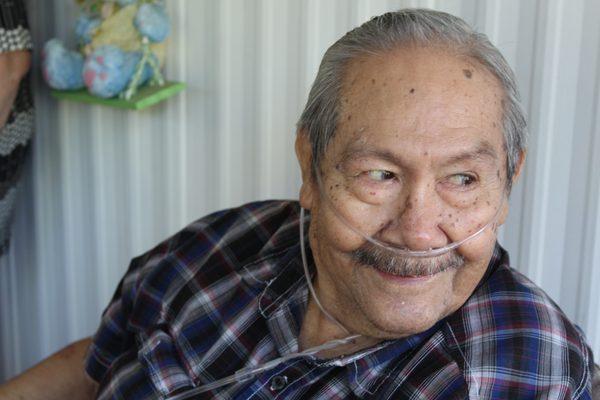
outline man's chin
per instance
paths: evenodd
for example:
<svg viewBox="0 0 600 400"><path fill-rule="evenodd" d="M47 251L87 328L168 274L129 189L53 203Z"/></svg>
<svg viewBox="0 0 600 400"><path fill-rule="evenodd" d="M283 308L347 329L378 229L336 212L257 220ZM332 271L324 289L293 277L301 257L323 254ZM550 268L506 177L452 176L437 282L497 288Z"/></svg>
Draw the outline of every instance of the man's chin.
<svg viewBox="0 0 600 400"><path fill-rule="evenodd" d="M381 339L397 339L414 335L426 331L436 324L441 318L432 317L419 319L412 316L407 316L406 318L396 319L392 321L388 320L382 320L374 319L370 321L374 328L371 336Z"/></svg>
<svg viewBox="0 0 600 400"><path fill-rule="evenodd" d="M451 294L448 289L451 284L453 270L448 270L425 276L413 277L398 276L382 272L374 268L370 267L364 270L368 274L362 276L358 297L361 312L370 323L370 336L389 339L407 336L422 332L428 329L448 314L448 302L451 298Z"/></svg>

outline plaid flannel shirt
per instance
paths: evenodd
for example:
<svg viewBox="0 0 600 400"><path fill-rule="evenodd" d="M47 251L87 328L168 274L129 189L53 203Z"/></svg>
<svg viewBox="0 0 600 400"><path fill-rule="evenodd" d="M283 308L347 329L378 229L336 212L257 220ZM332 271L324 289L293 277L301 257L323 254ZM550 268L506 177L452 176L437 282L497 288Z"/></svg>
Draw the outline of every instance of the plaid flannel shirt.
<svg viewBox="0 0 600 400"><path fill-rule="evenodd" d="M86 361L87 372L100 383L99 399L125 399L165 398L233 374L242 368L259 364L298 350L298 336L308 297L301 261L298 236L299 206L296 202L271 201L249 204L239 208L220 212L201 219L144 255L134 259L104 314ZM337 399L360 398L389 399L591 399L591 381L592 355L581 333L543 291L509 266L507 253L497 245L487 271L474 293L461 308L425 332L406 338L388 341L377 351L352 355L329 361L296 358L253 377L194 397L198 399Z"/></svg>

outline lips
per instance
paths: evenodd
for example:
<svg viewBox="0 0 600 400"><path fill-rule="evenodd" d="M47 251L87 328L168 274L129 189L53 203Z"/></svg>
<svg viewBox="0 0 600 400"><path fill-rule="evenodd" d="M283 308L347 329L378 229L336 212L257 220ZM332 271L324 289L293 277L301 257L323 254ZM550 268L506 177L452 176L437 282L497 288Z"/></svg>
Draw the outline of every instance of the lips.
<svg viewBox="0 0 600 400"><path fill-rule="evenodd" d="M436 276L439 272L434 274L417 276L407 276L397 275L385 272L378 269L374 268L375 272L377 272L383 279L399 283L411 284L415 284L422 283L428 281Z"/></svg>
<svg viewBox="0 0 600 400"><path fill-rule="evenodd" d="M412 279L419 279L431 277L435 275L450 268L442 269L438 271L419 274L407 274L400 272L392 271L384 269L378 268L376 265L371 267L377 271L384 274L399 278Z"/></svg>
<svg viewBox="0 0 600 400"><path fill-rule="evenodd" d="M419 266L411 265L408 269L404 262L400 267L397 262L395 265L385 264L384 265L367 263L363 263L362 266L373 268L374 270L383 274L398 278L403 278L407 279L414 278L423 278L432 276L437 274L448 268L441 268L434 270L421 266L422 268L418 268Z"/></svg>

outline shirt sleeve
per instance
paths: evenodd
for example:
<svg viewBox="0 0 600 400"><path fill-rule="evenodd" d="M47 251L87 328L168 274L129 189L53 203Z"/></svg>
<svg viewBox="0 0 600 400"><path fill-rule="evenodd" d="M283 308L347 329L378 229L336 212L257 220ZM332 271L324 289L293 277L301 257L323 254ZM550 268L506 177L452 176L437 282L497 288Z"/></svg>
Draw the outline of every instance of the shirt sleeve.
<svg viewBox="0 0 600 400"><path fill-rule="evenodd" d="M29 29L25 5L22 0L0 0L0 53L5 52L21 50L30 50L34 47Z"/></svg>
<svg viewBox="0 0 600 400"><path fill-rule="evenodd" d="M600 368L598 365L594 365L593 367L592 388L592 393L596 393L600 394Z"/></svg>
<svg viewBox="0 0 600 400"><path fill-rule="evenodd" d="M111 301L103 313L99 327L95 334L91 345L86 356L85 367L87 374L98 382L102 381L106 373L117 358L136 347L134 331L130 327L130 321L132 310L147 262L146 258L142 256L132 260L128 270L120 282Z"/></svg>

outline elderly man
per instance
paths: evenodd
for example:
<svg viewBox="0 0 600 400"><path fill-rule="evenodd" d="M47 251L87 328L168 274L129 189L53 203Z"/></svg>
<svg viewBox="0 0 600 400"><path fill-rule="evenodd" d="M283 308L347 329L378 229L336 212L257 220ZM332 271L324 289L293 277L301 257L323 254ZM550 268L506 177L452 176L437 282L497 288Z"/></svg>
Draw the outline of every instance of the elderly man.
<svg viewBox="0 0 600 400"><path fill-rule="evenodd" d="M540 289L509 266L508 254L496 243L496 232L507 216L509 191L519 174L525 155L525 125L512 72L496 48L455 16L428 10L404 10L376 17L338 40L326 53L298 125L296 151L302 172L301 202L271 201L251 204L207 216L133 261L108 307L85 359L85 369L102 399L184 398L258 399L405 398L448 399L591 399L593 358L582 333ZM73 371L76 378L61 388L72 392L96 390L77 366L78 355L89 345L85 340L47 362ZM36 386L50 372L38 368ZM21 377L12 383L13 393L17 392Z"/></svg>

